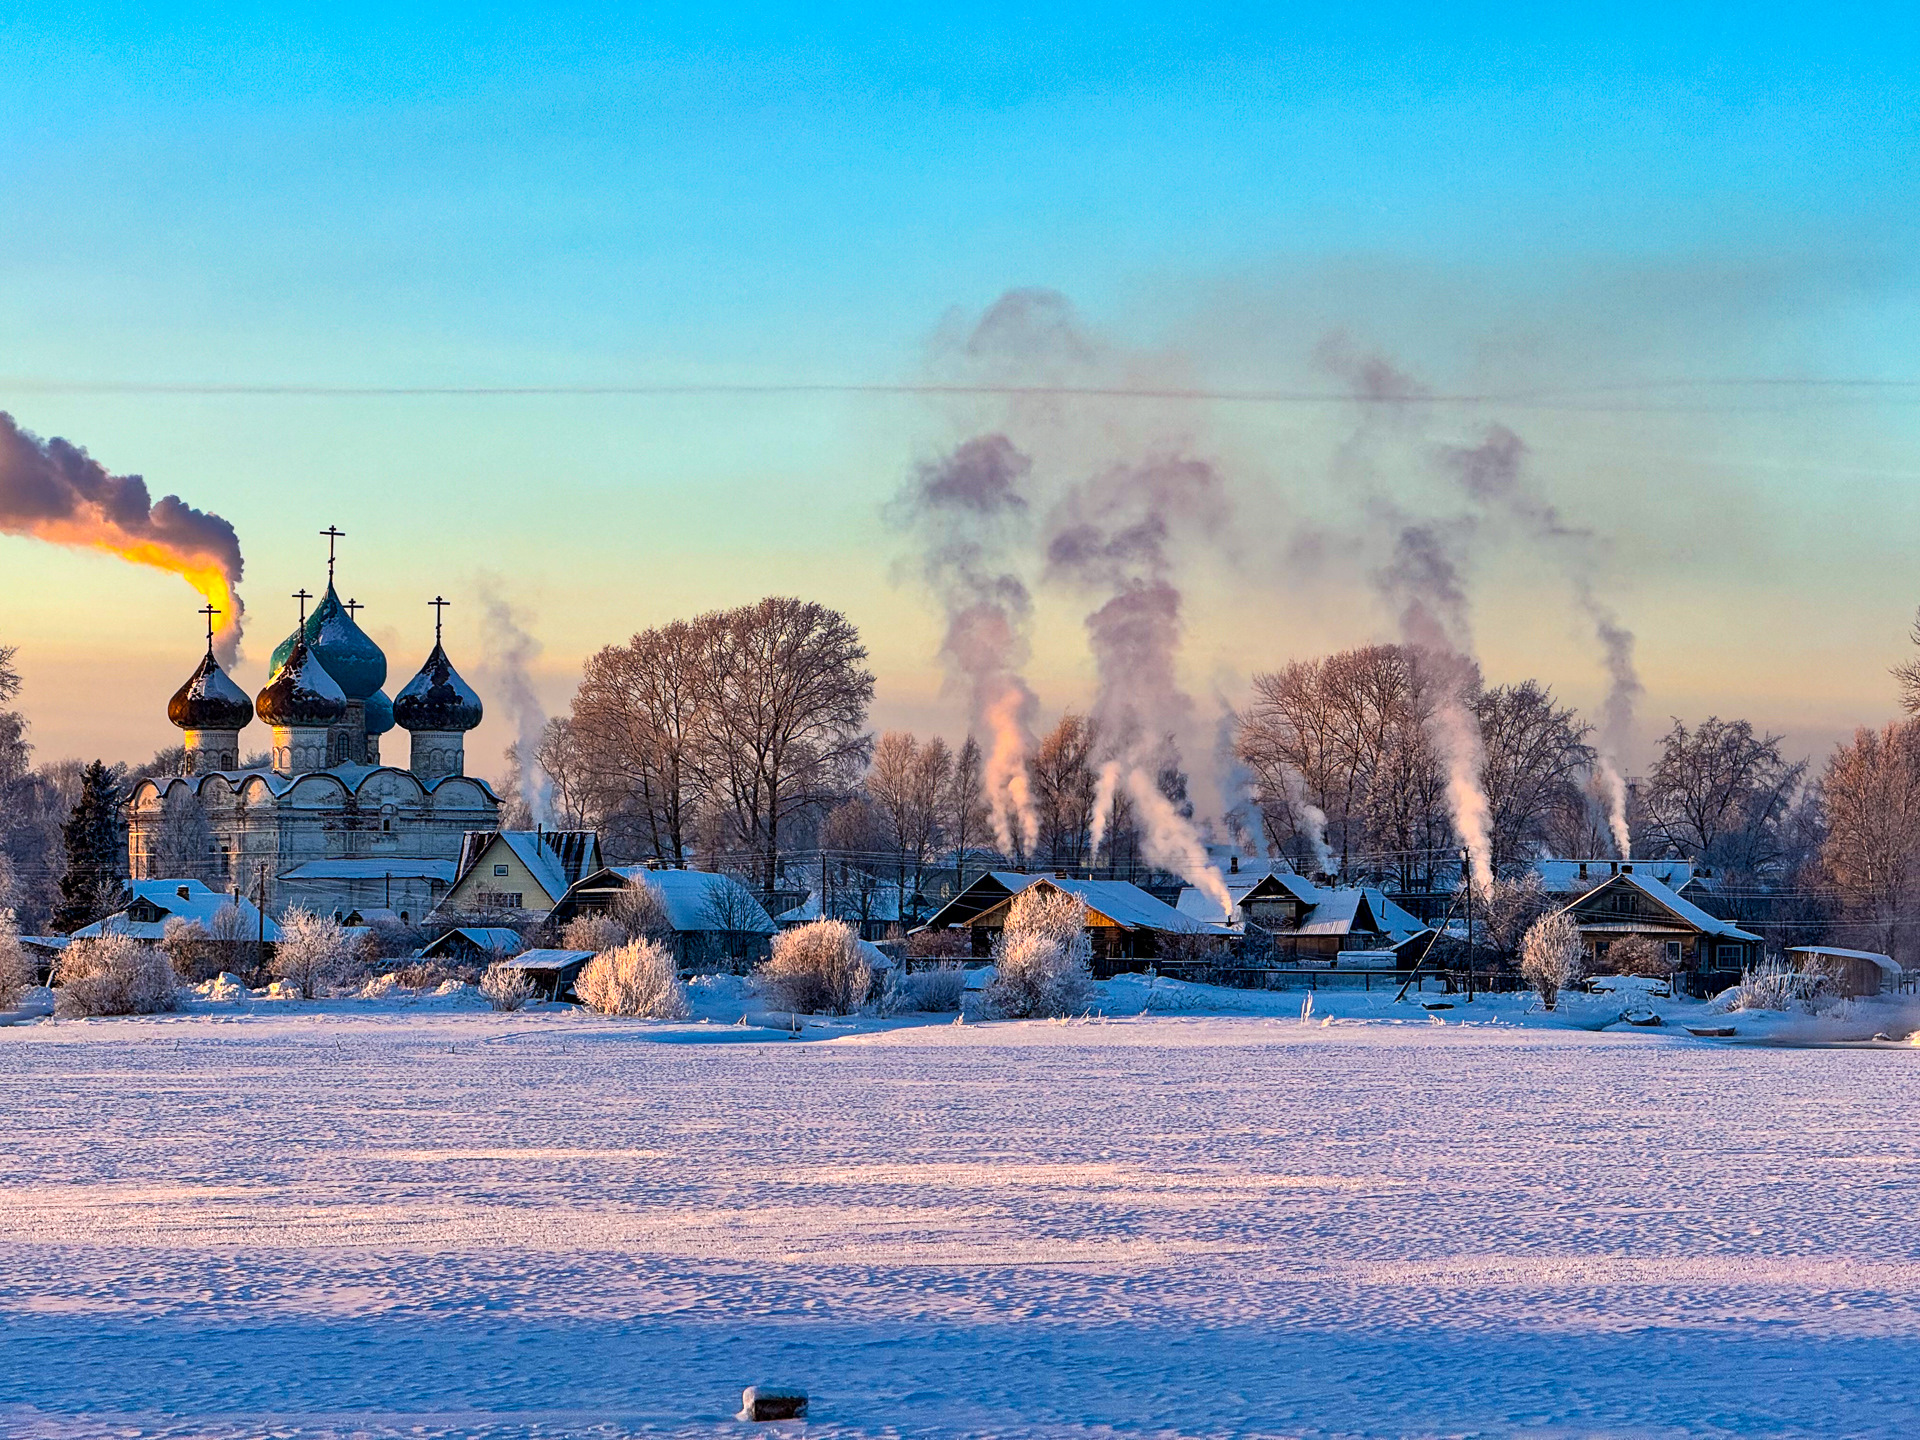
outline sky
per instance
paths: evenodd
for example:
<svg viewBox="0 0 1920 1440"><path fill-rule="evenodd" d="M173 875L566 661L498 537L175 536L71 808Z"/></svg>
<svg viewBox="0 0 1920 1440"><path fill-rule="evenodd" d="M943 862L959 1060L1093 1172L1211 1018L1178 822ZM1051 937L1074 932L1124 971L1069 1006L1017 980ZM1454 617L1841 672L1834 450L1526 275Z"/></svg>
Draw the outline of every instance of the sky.
<svg viewBox="0 0 1920 1440"><path fill-rule="evenodd" d="M256 689L302 588L319 589L329 524L344 530L339 574L402 684L431 646L431 597L446 595L449 652L488 697L504 690L502 604L538 649L534 685L546 709L563 709L585 656L648 625L781 592L844 609L871 647L878 725L965 728L938 661L942 619L886 506L917 469L980 429L1012 432L1063 485L1140 453L1205 456L1230 489L1225 523L1179 548L1184 682L1206 713L1243 699L1251 674L1343 646L1397 638L1381 579L1398 517L1458 526L1477 657L1493 682L1534 676L1591 710L1605 682L1568 579L1578 569L1637 637L1636 765L1675 716L1744 715L1817 758L1856 725L1891 719L1920 583L1908 558L1920 511L1919 19L1895 7L1418 7L996 7L456 8L0 6L0 410L237 527L252 627L236 676ZM200 598L178 578L86 551L0 534L0 643L16 646L37 755L139 759L176 739L163 708L200 653ZM870 390L980 377L967 346L1003 295L1057 295L1089 383L1248 398L1057 397L1045 403ZM1545 542L1495 518L1469 524L1437 458L1498 426L1523 442L1527 490L1583 538ZM1088 700L1087 598L1037 573L1031 679L1049 713ZM1379 361L1421 397L1388 417L1350 398L1356 365ZM469 764L490 773L514 723L496 700ZM1021 385L1056 376L1029 356L988 377Z"/></svg>

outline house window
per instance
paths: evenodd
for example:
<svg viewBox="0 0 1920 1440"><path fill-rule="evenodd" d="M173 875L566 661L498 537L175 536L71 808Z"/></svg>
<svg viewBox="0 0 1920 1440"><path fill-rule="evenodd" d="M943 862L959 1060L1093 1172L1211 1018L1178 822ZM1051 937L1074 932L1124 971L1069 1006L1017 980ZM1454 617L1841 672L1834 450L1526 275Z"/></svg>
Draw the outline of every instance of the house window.
<svg viewBox="0 0 1920 1440"><path fill-rule="evenodd" d="M1731 943L1721 943L1716 946L1715 955L1717 964L1723 967L1738 966L1742 960L1742 948L1739 944Z"/></svg>
<svg viewBox="0 0 1920 1440"><path fill-rule="evenodd" d="M1682 946L1680 941L1666 941L1666 955L1668 963L1676 966L1681 962L1682 954Z"/></svg>
<svg viewBox="0 0 1920 1440"><path fill-rule="evenodd" d="M509 875L509 866L505 864L495 864L492 868L493 876L502 877Z"/></svg>

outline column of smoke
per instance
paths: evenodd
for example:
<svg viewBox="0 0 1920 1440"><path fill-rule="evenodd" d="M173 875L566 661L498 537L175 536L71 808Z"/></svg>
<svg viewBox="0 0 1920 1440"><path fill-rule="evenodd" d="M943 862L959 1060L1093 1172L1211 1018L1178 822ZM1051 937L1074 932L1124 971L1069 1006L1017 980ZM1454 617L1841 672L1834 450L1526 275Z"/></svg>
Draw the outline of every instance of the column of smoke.
<svg viewBox="0 0 1920 1440"><path fill-rule="evenodd" d="M482 661L493 678L496 692L504 702L515 727L514 753L518 767L517 780L520 796L536 824L552 824L552 781L538 762L537 755L548 718L531 680L531 667L543 651L540 642L525 628L512 604L495 589L492 581L483 581L480 596L484 619L485 651Z"/></svg>
<svg viewBox="0 0 1920 1440"><path fill-rule="evenodd" d="M1505 425L1489 426L1478 446L1445 448L1441 456L1469 498L1484 509L1511 516L1534 539L1557 546L1565 555L1572 575L1576 602L1592 625L1608 680L1596 757L1598 778L1607 804L1609 826L1619 857L1631 858L1626 786L1620 763L1632 736L1636 701L1643 690L1633 661L1634 637L1596 592L1594 575L1599 566L1600 541L1590 530L1566 524L1557 508L1529 485L1524 464L1527 448L1523 440Z"/></svg>
<svg viewBox="0 0 1920 1440"><path fill-rule="evenodd" d="M217 607L216 649L223 664L233 664L242 634L244 608L236 589L244 566L234 526L218 515L197 510L171 494L154 503L141 476L114 476L80 448L58 437L44 442L18 426L11 416L0 412L0 533L28 536L61 545L102 550L133 562L179 575Z"/></svg>
<svg viewBox="0 0 1920 1440"><path fill-rule="evenodd" d="M1049 520L1048 574L1111 593L1085 620L1097 672L1093 715L1113 753L1102 767L1095 809L1095 849L1103 838L1115 795L1124 787L1142 827L1142 845L1149 859L1181 875L1231 915L1233 901L1194 826L1160 791L1153 774L1159 762L1178 763L1177 737L1191 731L1194 705L1178 683L1176 661L1181 638L1181 591L1174 585L1170 544L1175 521L1206 536L1225 521L1224 490L1213 467L1201 461L1171 456L1101 471L1071 492Z"/></svg>
<svg viewBox="0 0 1920 1440"><path fill-rule="evenodd" d="M1029 656L1027 635L1032 613L1031 595L1005 555L1029 525L1029 503L1022 489L1031 473L1032 462L1002 434L985 434L967 440L938 461L923 465L889 508L889 519L921 541L921 576L943 604L947 622L940 655L950 677L966 690L972 724L986 735L985 784L996 841L1003 853L1030 852L1038 842L1038 820L1029 785L1026 759L1033 749L1038 700L1020 672Z"/></svg>
<svg viewBox="0 0 1920 1440"><path fill-rule="evenodd" d="M1388 584L1402 599L1400 626L1404 641L1420 650L1438 692L1426 722L1426 728L1445 769L1447 802L1455 830L1468 853L1471 882L1481 896L1490 892L1492 884L1490 805L1483 786L1484 750L1478 719L1465 701L1477 677L1466 617L1466 597L1447 533L1435 526L1409 523L1400 531Z"/></svg>
<svg viewBox="0 0 1920 1440"><path fill-rule="evenodd" d="M1258 855L1264 855L1267 849L1265 820L1258 802L1256 777L1238 755L1235 742L1240 718L1223 695L1215 695L1221 712L1214 735L1214 763L1222 778L1222 816L1230 834Z"/></svg>
<svg viewBox="0 0 1920 1440"><path fill-rule="evenodd" d="M1333 855L1326 838L1327 819L1325 811L1311 802L1304 776L1290 766L1283 768L1283 779L1290 807L1297 820L1304 823L1306 837L1312 850L1317 874L1337 874Z"/></svg>

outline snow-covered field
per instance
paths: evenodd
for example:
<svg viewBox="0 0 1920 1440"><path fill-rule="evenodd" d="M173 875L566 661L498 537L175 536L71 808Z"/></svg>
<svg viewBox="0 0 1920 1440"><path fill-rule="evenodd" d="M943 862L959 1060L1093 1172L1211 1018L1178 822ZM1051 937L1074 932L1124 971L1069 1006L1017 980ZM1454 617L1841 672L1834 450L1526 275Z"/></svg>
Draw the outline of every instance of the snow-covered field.
<svg viewBox="0 0 1920 1440"><path fill-rule="evenodd" d="M1429 1013L1379 995L1321 995L1307 1024L1292 996L1160 987L1147 1017L1071 1023L810 1026L798 1040L721 1022L668 1027L547 1010L495 1016L470 999L201 1004L181 1016L1 1028L0 1434L11 1436L553 1437L731 1433L743 1385L800 1383L815 1396L807 1433L844 1436L1914 1433L1920 1409L1920 1048L1758 1048L1653 1031L1589 1030L1604 1010L1522 1025L1523 998ZM710 1022L742 1008L723 985L702 996ZM1109 986L1110 1010L1137 1009L1143 982ZM1242 1005L1246 1014L1155 1014Z"/></svg>

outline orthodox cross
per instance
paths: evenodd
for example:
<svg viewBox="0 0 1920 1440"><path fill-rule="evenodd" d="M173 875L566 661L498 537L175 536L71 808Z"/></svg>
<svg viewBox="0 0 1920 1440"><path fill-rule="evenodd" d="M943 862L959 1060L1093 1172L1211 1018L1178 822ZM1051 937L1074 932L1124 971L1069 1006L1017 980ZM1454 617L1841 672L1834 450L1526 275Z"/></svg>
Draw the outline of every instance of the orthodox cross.
<svg viewBox="0 0 1920 1440"><path fill-rule="evenodd" d="M442 634L443 609L452 604L437 596L434 601L428 602L436 611L436 647L440 647Z"/></svg>
<svg viewBox="0 0 1920 1440"><path fill-rule="evenodd" d="M223 612L209 603L198 612L207 617L207 635L209 652L212 651L214 639L214 621L213 617Z"/></svg>
<svg viewBox="0 0 1920 1440"><path fill-rule="evenodd" d="M341 532L334 526L330 524L328 529L319 533L329 540L328 578L330 586L334 578L335 554L335 545L338 538L344 538L346 532Z"/></svg>
<svg viewBox="0 0 1920 1440"><path fill-rule="evenodd" d="M356 617L358 608L365 608L361 603L350 597L345 603L343 608L347 610L351 618Z"/></svg>
<svg viewBox="0 0 1920 1440"><path fill-rule="evenodd" d="M300 623L301 631L304 632L305 610L305 602L311 598L310 592L303 590L294 593L293 597L300 602Z"/></svg>

